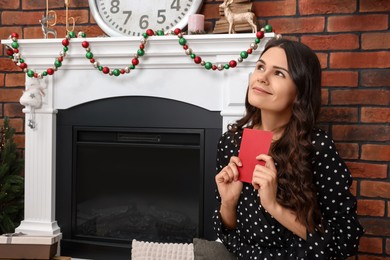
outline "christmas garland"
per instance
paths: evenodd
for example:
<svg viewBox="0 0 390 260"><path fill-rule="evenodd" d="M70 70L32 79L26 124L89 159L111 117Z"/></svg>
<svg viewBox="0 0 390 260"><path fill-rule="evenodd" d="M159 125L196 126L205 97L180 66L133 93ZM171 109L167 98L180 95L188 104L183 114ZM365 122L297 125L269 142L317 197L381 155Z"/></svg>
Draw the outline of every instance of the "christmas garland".
<svg viewBox="0 0 390 260"><path fill-rule="evenodd" d="M57 71L59 67L61 67L64 59L69 48L70 39L76 37L74 32L70 31L72 32L68 32L66 36L62 41L63 48L60 52L59 57L55 59L54 64L54 68L49 68L43 72L39 73L34 70L28 68L28 65L23 58L19 50L19 46L18 39L19 35L15 32L11 34L10 38L14 41L12 42L11 46L6 46L7 50L6 52L8 56L12 59L14 63L18 66L30 77L38 78L42 78L48 75L53 75L55 71Z"/></svg>
<svg viewBox="0 0 390 260"><path fill-rule="evenodd" d="M256 37L247 50L241 51L237 60L231 60L225 64L215 64L209 61L205 61L199 56L195 54L188 44L186 39L184 38L184 34L180 29L176 28L173 32L179 39L179 43L185 51L185 54L189 56L197 64L203 66L206 70L217 71L227 70L230 68L234 68L237 66L237 62L241 63L251 54L257 49L258 45L263 37L265 32L272 32L272 27L267 25L256 33ZM35 70L28 68L28 65L23 58L19 50L18 35L17 33L13 33L9 36L12 40L11 46L6 46L7 50L6 52L10 59L27 74L28 77L41 78L48 75L53 75L62 65L62 63L69 49L69 44L71 39L76 37L74 32L70 31L62 41L63 47L59 55L54 62L54 67L49 68L41 72L36 72ZM156 32L149 28L142 36L138 50L134 55L129 65L123 68L117 69L119 68L112 69L106 66L102 66L94 57L94 55L91 50L91 44L87 41L83 41L81 44L86 51L85 57L92 63L94 67L103 73L112 76L112 75L117 76L129 73L139 64L139 58L145 55L145 47L150 36L165 36L164 32L161 29ZM86 38L86 34L80 31L77 35L78 38Z"/></svg>

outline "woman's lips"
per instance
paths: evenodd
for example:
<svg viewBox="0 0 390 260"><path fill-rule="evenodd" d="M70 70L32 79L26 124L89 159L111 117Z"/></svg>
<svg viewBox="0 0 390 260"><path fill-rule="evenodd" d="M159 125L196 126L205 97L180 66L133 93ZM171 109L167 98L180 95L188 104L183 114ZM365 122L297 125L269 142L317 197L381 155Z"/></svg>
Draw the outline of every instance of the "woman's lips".
<svg viewBox="0 0 390 260"><path fill-rule="evenodd" d="M270 95L271 95L273 94L260 87L253 87L254 91Z"/></svg>

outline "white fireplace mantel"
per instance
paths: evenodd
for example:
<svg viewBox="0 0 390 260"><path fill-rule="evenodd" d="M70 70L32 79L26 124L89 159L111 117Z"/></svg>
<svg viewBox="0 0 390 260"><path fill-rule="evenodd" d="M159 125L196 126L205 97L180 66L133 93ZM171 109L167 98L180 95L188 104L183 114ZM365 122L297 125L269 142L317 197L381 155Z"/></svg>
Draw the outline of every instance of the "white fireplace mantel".
<svg viewBox="0 0 390 260"><path fill-rule="evenodd" d="M25 133L25 210L24 219L16 231L34 235L55 235L61 233L55 217L55 202L56 116L57 110L68 108L91 101L107 98L125 96L145 96L166 98L181 101L201 107L211 111L220 111L223 118L222 130L226 129L227 124L242 116L244 111L244 100L249 76L255 65L261 51L268 40L275 37L274 33L267 33L261 41L257 50L235 68L221 71L208 71L194 61L185 53L176 36L154 36L149 38L145 50L145 55L139 58L140 64L128 74L120 75L119 77L106 75L94 68L85 56L86 50L80 45L84 40L88 41L95 59L103 66L114 68L123 68L129 65L140 44L140 37L127 37L77 38L71 39L68 52L60 68L51 76L46 77L41 81L46 87L42 107L33 113L28 109L23 110L26 114ZM232 60L237 60L241 51L247 50L256 38L254 34L222 34L218 35L186 35L187 43L195 54L214 64L225 64ZM39 72L54 67L54 61L62 49L61 39L19 39L21 55L30 68ZM27 119L33 117L36 124L36 128L29 128ZM26 77L26 89L36 80ZM12 40L2 40L2 44L10 45Z"/></svg>

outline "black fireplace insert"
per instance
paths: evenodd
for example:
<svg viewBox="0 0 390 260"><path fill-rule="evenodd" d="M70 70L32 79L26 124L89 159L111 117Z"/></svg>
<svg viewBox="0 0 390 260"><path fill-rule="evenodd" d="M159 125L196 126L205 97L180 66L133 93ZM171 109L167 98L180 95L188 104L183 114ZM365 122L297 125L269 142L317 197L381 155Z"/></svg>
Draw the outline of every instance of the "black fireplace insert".
<svg viewBox="0 0 390 260"><path fill-rule="evenodd" d="M185 103L167 99L148 97L120 97L96 101L59 111L57 119L57 133L56 218L63 234L61 242L61 254L90 259L130 259L132 238L141 241L189 243L196 237L215 239L211 224L211 215L214 208L214 185L216 145L222 131L222 119L219 112L213 112Z"/></svg>

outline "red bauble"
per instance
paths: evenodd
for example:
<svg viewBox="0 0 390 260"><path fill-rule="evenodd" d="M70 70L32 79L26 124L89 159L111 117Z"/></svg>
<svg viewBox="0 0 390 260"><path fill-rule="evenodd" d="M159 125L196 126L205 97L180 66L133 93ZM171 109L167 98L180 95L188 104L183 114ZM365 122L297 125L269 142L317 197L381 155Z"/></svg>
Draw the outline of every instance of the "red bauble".
<svg viewBox="0 0 390 260"><path fill-rule="evenodd" d="M15 32L14 31L11 35L12 38L17 38L20 36Z"/></svg>
<svg viewBox="0 0 390 260"><path fill-rule="evenodd" d="M217 68L217 66L216 65L212 65L212 70L216 70Z"/></svg>
<svg viewBox="0 0 390 260"><path fill-rule="evenodd" d="M93 59L92 57L90 60L90 63L94 63L95 61L94 57Z"/></svg>
<svg viewBox="0 0 390 260"><path fill-rule="evenodd" d="M188 49L188 45L184 44L186 45L183 45L183 49L186 50Z"/></svg>
<svg viewBox="0 0 390 260"><path fill-rule="evenodd" d="M232 60L229 62L229 66L232 68L236 67L237 66L237 62L234 60Z"/></svg>
<svg viewBox="0 0 390 260"><path fill-rule="evenodd" d="M143 50L145 47L145 45L144 44L140 44L139 48Z"/></svg>
<svg viewBox="0 0 390 260"><path fill-rule="evenodd" d="M174 30L174 34L177 35L180 33L181 33L181 29L177 28Z"/></svg>
<svg viewBox="0 0 390 260"><path fill-rule="evenodd" d="M146 33L148 36L153 36L154 35L154 31L152 29L148 29L147 28Z"/></svg>
<svg viewBox="0 0 390 260"><path fill-rule="evenodd" d="M69 43L68 39L64 39L63 41L62 39L62 45L64 46L68 46L69 44Z"/></svg>
<svg viewBox="0 0 390 260"><path fill-rule="evenodd" d="M104 74L108 74L110 70L108 67L104 67L102 70L102 71Z"/></svg>
<svg viewBox="0 0 390 260"><path fill-rule="evenodd" d="M49 69L48 67L47 72L49 75L53 75L54 73L54 69L50 68Z"/></svg>
<svg viewBox="0 0 390 260"><path fill-rule="evenodd" d="M258 31L256 34L256 36L257 38L262 39L264 36L264 32L262 31Z"/></svg>
<svg viewBox="0 0 390 260"><path fill-rule="evenodd" d="M86 48L89 47L89 42L85 41L82 42L82 47Z"/></svg>
<svg viewBox="0 0 390 260"><path fill-rule="evenodd" d="M252 54L252 50L253 51L250 47L247 51L248 54Z"/></svg>
<svg viewBox="0 0 390 260"><path fill-rule="evenodd" d="M34 78L37 78L38 77L38 73L34 73Z"/></svg>
<svg viewBox="0 0 390 260"><path fill-rule="evenodd" d="M201 63L202 60L201 57L197 56L194 58L194 62L197 64Z"/></svg>
<svg viewBox="0 0 390 260"><path fill-rule="evenodd" d="M132 63L134 66L138 65L139 64L139 60L137 58L133 58Z"/></svg>
<svg viewBox="0 0 390 260"><path fill-rule="evenodd" d="M123 70L122 68L120 71L121 74L124 74L125 72L124 68Z"/></svg>
<svg viewBox="0 0 390 260"><path fill-rule="evenodd" d="M28 67L26 63L22 63L18 66L22 69L24 69Z"/></svg>
<svg viewBox="0 0 390 260"><path fill-rule="evenodd" d="M18 49L14 49L13 52L15 53L19 53L19 50Z"/></svg>
<svg viewBox="0 0 390 260"><path fill-rule="evenodd" d="M12 56L14 53L15 52L11 49L7 49L7 54L8 56Z"/></svg>
<svg viewBox="0 0 390 260"><path fill-rule="evenodd" d="M59 56L58 59L58 61L63 62L63 56Z"/></svg>

